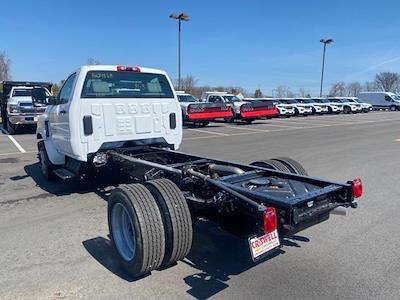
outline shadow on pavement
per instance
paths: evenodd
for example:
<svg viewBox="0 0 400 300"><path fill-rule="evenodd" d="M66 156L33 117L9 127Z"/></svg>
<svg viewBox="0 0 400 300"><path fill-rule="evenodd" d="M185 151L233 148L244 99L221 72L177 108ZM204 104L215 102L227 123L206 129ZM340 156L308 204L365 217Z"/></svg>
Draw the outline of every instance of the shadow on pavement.
<svg viewBox="0 0 400 300"><path fill-rule="evenodd" d="M82 242L84 247L92 257L107 269L111 272L123 279L129 282L134 282L132 281L138 280L126 272L120 265L116 258L117 254L114 249L112 245L110 240L102 237L95 237L97 238L90 239Z"/></svg>
<svg viewBox="0 0 400 300"><path fill-rule="evenodd" d="M276 250L259 261L253 262L251 257L247 239L241 239L222 230L213 223L200 221L196 223L192 249L184 261L184 262L201 271L183 279L191 288L186 292L197 299L207 299L229 287L227 283L230 279L230 276L238 275L248 270L261 263L266 263L273 258L286 252L281 248ZM282 239L282 245L287 246L301 247L292 239ZM307 238L295 236L304 242L309 241Z"/></svg>
<svg viewBox="0 0 400 300"><path fill-rule="evenodd" d="M186 292L197 299L207 299L229 287L228 283L231 277L242 273L261 263L268 263L268 260L286 252L282 249L278 249L266 257L254 263L251 258L247 240L236 237L221 230L213 223L205 221L199 221L195 223L192 248L190 252L183 262L193 268L199 271L182 279L191 288ZM81 242L90 255L97 261L112 273L129 282L132 282L142 278L134 278L121 268L118 262L117 254L111 244L110 240L102 237L98 237ZM298 236L291 238L282 240L282 244L287 247L301 247L296 241L309 242L309 238Z"/></svg>

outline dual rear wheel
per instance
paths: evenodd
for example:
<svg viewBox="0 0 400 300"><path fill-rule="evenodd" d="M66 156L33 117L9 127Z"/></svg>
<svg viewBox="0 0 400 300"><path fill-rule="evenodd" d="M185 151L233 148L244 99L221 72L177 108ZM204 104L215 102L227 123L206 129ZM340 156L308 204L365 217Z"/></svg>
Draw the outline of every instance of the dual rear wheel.
<svg viewBox="0 0 400 300"><path fill-rule="evenodd" d="M132 184L122 185L113 191L108 202L108 221L111 239L123 267L135 277L145 275L156 269L168 267L183 259L190 250L192 242L192 222L190 212L183 194L173 182L167 179L157 179L141 184Z"/></svg>
<svg viewBox="0 0 400 300"><path fill-rule="evenodd" d="M296 160L286 157L279 157L277 158L269 159L265 160L252 162L250 165L258 166L261 167L280 171L299 175L308 176L308 174L304 167L298 162Z"/></svg>

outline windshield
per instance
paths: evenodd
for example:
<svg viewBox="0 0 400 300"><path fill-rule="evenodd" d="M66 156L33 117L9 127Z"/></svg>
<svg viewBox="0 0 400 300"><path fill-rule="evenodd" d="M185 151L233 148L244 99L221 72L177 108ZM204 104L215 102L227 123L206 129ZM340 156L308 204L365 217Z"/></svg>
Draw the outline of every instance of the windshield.
<svg viewBox="0 0 400 300"><path fill-rule="evenodd" d="M224 96L223 94L222 98L223 96L224 100L231 102L241 102L241 100L236 96Z"/></svg>
<svg viewBox="0 0 400 300"><path fill-rule="evenodd" d="M13 96L28 97L32 96L32 89L14 89L12 97Z"/></svg>
<svg viewBox="0 0 400 300"><path fill-rule="evenodd" d="M198 101L194 96L190 95L177 95L179 103L180 102L198 102Z"/></svg>
<svg viewBox="0 0 400 300"><path fill-rule="evenodd" d="M291 100L280 100L278 101L284 104L295 104L299 103L298 101L294 99L289 99Z"/></svg>
<svg viewBox="0 0 400 300"><path fill-rule="evenodd" d="M84 98L174 98L170 85L166 77L161 74L157 74L125 71L121 72L117 71L88 71L83 87L81 97Z"/></svg>
<svg viewBox="0 0 400 300"><path fill-rule="evenodd" d="M398 95L392 95L392 99L399 101L400 101L400 96Z"/></svg>
<svg viewBox="0 0 400 300"><path fill-rule="evenodd" d="M305 103L315 103L315 101L311 99L301 99L300 102Z"/></svg>

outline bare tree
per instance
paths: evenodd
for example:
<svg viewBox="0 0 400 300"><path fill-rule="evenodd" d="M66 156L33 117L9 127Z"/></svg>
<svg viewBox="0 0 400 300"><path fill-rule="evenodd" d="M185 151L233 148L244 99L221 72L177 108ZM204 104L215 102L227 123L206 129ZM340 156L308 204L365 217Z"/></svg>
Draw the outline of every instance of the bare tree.
<svg viewBox="0 0 400 300"><path fill-rule="evenodd" d="M304 98L310 98L310 92L303 88L300 88L298 92L299 97Z"/></svg>
<svg viewBox="0 0 400 300"><path fill-rule="evenodd" d="M193 93L193 89L194 89L198 81L195 77L191 75L187 75L186 77L182 78L181 77L180 88L181 89L187 92L188 93Z"/></svg>
<svg viewBox="0 0 400 300"><path fill-rule="evenodd" d="M363 87L363 91L370 92L374 92L378 90L378 89L375 82L373 81L368 81L364 83Z"/></svg>
<svg viewBox="0 0 400 300"><path fill-rule="evenodd" d="M289 97L289 98L294 96L294 93L290 91L290 89L288 87L284 86L279 86L273 90L275 91L274 96L278 98L282 98Z"/></svg>
<svg viewBox="0 0 400 300"><path fill-rule="evenodd" d="M345 96L346 86L344 82L335 82L337 83L333 83L329 93L329 95L334 97L337 96Z"/></svg>
<svg viewBox="0 0 400 300"><path fill-rule="evenodd" d="M263 94L261 90L260 89L256 89L254 93L254 97L257 98L262 98L263 96Z"/></svg>
<svg viewBox="0 0 400 300"><path fill-rule="evenodd" d="M347 95L347 96L356 97L357 97L360 92L361 92L362 88L361 84L358 82L351 82L346 85Z"/></svg>
<svg viewBox="0 0 400 300"><path fill-rule="evenodd" d="M382 72L380 73L375 75L375 82L378 88L383 91L390 92L396 92L400 84L400 76L398 73L388 72Z"/></svg>
<svg viewBox="0 0 400 300"><path fill-rule="evenodd" d="M0 52L0 81L4 81L12 79L11 78L11 70L10 72L11 63L10 59L8 57L5 52Z"/></svg>
<svg viewBox="0 0 400 300"><path fill-rule="evenodd" d="M86 64L89 65L99 65L101 64L100 61L94 58L88 58Z"/></svg>

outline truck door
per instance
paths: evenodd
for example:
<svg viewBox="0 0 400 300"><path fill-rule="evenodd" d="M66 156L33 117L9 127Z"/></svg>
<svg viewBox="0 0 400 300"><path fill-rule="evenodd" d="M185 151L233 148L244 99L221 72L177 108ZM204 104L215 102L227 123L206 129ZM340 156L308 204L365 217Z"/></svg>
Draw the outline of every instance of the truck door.
<svg viewBox="0 0 400 300"><path fill-rule="evenodd" d="M72 153L70 138L69 114L69 110L73 93L76 76L76 72L75 74L70 75L63 85L58 94L55 105L52 105L48 113L49 129L52 140L55 145L57 149L67 153Z"/></svg>

